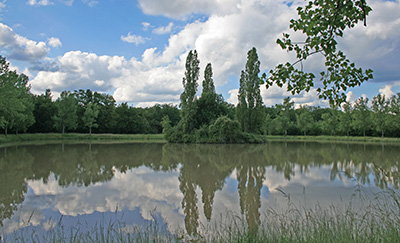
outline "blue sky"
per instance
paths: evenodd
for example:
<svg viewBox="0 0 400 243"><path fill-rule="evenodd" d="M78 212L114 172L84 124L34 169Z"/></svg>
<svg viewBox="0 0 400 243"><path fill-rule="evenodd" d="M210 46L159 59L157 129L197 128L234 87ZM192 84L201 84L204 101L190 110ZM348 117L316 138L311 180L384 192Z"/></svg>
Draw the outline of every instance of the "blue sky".
<svg viewBox="0 0 400 243"><path fill-rule="evenodd" d="M145 107L159 103L179 103L179 96L182 91L182 78L184 74L184 63L189 50L196 49L199 53L201 73L208 62L212 62L217 92L222 93L225 99L232 103L237 101L238 78L246 60L246 54L253 46L257 48L263 71L267 71L279 63L288 61L292 58L275 44L275 40L284 32L288 32L289 20L297 17L296 8L305 2L300 0L294 1L290 6L283 0L126 0L0 0L0 55L5 56L14 68L28 75L34 94L43 93L46 88L51 88L55 98L64 90L88 89L112 94L118 102L127 102L132 105ZM348 98L353 101L363 95L371 98L380 93L390 96L400 91L400 1L368 0L373 9L368 19L368 27L360 25L353 29L345 32L344 38L339 40L340 46L350 59L364 68L373 68L375 79L349 91ZM283 89L273 87L267 90L262 86L262 95L267 106L282 102L283 98L290 95ZM291 97L297 104L320 105L325 106L326 102L318 100L316 92L312 91ZM311 70L320 71L320 61L318 57L305 64Z"/></svg>

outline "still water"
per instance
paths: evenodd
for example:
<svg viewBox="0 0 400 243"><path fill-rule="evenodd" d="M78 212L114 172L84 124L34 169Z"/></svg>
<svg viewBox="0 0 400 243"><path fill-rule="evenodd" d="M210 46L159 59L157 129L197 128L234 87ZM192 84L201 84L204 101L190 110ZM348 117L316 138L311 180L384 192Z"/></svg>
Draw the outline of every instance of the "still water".
<svg viewBox="0 0 400 243"><path fill-rule="evenodd" d="M289 200L305 207L339 205L348 202L359 188L374 192L386 188L398 189L400 181L400 147L395 145L342 144L319 143L273 142L260 145L193 145L128 143L122 144L56 144L17 146L0 148L0 233L3 237L9 234L28 229L37 232L45 232L61 222L64 227L79 227L83 230L92 228L100 222L123 221L125 225L142 225L155 220L164 224L169 231L173 232L181 228L190 234L196 233L201 225L217 221L227 212L242 216L250 226L260 224L264 211L271 209L278 211L286 207Z"/></svg>

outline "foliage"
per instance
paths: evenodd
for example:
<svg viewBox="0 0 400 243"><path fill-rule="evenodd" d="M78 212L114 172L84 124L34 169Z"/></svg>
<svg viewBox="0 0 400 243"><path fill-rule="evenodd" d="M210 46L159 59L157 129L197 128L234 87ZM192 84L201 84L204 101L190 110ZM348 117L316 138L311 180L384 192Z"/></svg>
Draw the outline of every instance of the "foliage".
<svg viewBox="0 0 400 243"><path fill-rule="evenodd" d="M64 134L67 128L68 129L76 129L77 125L78 116L77 115L77 101L74 97L72 93L67 91L65 91L61 93L60 98L58 98L56 102L57 112L53 117L54 122L57 129L61 129L62 134Z"/></svg>
<svg viewBox="0 0 400 243"><path fill-rule="evenodd" d="M339 116L339 129L348 136L352 127L352 120L353 122L352 114L353 108L350 103L347 102L343 104L343 113L340 113Z"/></svg>
<svg viewBox="0 0 400 243"><path fill-rule="evenodd" d="M317 54L321 54L325 60L324 63L326 70L320 72L320 79L322 87L317 88L319 98L328 99L331 105L337 106L346 100L346 96L344 92L350 87L354 87L359 85L363 82L373 78L372 70L368 69L364 71L349 60L343 52L337 48L337 39L343 36L345 28L353 28L359 21L363 21L366 26L366 17L372 9L367 5L365 0L314 0L309 2L306 6L297 8L299 19L290 21L290 28L296 31L301 31L306 37L305 41L301 42L292 41L289 34L284 33L283 38L276 41L283 49L295 53L297 61L290 63L280 64L270 71L269 78L264 72L263 77L267 88L275 84L281 87L287 84L287 90L293 94L298 93L304 90L308 92L314 85L315 74L311 72L306 72L303 68L303 62L307 60L310 56ZM294 67L300 63L300 68Z"/></svg>
<svg viewBox="0 0 400 243"><path fill-rule="evenodd" d="M380 95L375 96L372 101L373 120L375 125L376 130L381 132L381 136L384 137L385 130L390 126L390 122L391 120L389 119L390 115L389 113L390 109L389 105L389 101L387 101L384 95L378 94Z"/></svg>
<svg viewBox="0 0 400 243"><path fill-rule="evenodd" d="M361 98L357 99L354 105L354 109L353 113L354 115L353 126L357 129L363 132L363 136L366 136L366 130L370 128L372 126L371 122L370 111L368 105L368 98L359 97Z"/></svg>
<svg viewBox="0 0 400 243"><path fill-rule="evenodd" d="M256 48L253 47L247 54L247 61L245 66L245 70L241 72L239 94L238 94L237 117L243 132L255 133L258 134L262 133L263 127L263 123L265 119L265 113L263 107L263 101L260 92L260 80L259 76L260 68L260 62L258 59Z"/></svg>
<svg viewBox="0 0 400 243"><path fill-rule="evenodd" d="M304 134L305 137L307 133L307 132L312 129L313 126L315 126L313 117L312 117L311 113L308 109L307 107L304 107L299 110L301 110L300 114L296 114L297 124L300 129Z"/></svg>
<svg viewBox="0 0 400 243"><path fill-rule="evenodd" d="M209 132L210 140L211 142L222 143L233 143L237 142L239 138L241 133L240 130L240 126L238 122L234 120L232 120L226 116L221 116L216 120L214 124L212 124L209 128Z"/></svg>
<svg viewBox="0 0 400 243"><path fill-rule="evenodd" d="M14 129L18 134L18 131L24 131L34 123L33 108L34 110L33 101L33 97L30 91L30 87L28 84L28 77L23 74L19 74L15 71L9 71L9 63L7 63L6 59L0 56L0 124L0 128L3 128L6 135L9 129Z"/></svg>
<svg viewBox="0 0 400 243"><path fill-rule="evenodd" d="M185 76L182 81L184 90L180 97L181 101L180 106L182 108L181 113L181 119L183 131L185 133L190 133L193 131L195 122L194 120L195 112L195 105L196 95L198 84L197 82L199 78L199 70L200 70L199 66L200 60L199 62L197 52L196 50L190 51L187 57L186 62L186 69Z"/></svg>
<svg viewBox="0 0 400 243"><path fill-rule="evenodd" d="M28 130L29 133L36 132L46 133L51 132L55 132L54 127L54 122L52 118L56 112L57 108L52 100L52 95L50 89L47 89L44 94L34 96L34 108L33 113L35 120L35 122Z"/></svg>
<svg viewBox="0 0 400 243"><path fill-rule="evenodd" d="M84 115L82 119L84 121L84 125L89 128L89 132L91 135L92 131L92 127L98 127L98 125L96 122L99 112L97 105L90 103L86 106L86 107Z"/></svg>
<svg viewBox="0 0 400 243"><path fill-rule="evenodd" d="M286 97L284 100L282 105L277 105L277 108L279 116L277 116L276 120L278 127L277 125L278 130L283 131L284 135L287 135L289 127L292 123L293 119L291 119L294 109L294 103L295 102L291 101L290 97Z"/></svg>

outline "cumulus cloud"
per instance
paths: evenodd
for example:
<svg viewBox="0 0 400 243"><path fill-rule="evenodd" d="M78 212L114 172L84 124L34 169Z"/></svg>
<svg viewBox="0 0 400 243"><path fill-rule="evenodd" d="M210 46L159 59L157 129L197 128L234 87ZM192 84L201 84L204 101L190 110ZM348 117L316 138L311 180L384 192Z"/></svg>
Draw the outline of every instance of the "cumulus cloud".
<svg viewBox="0 0 400 243"><path fill-rule="evenodd" d="M45 57L48 53L49 49L45 42L38 42L30 40L15 33L13 29L6 25L0 23L0 48L5 50L6 56L10 59L12 59L24 61L28 61L40 59Z"/></svg>
<svg viewBox="0 0 400 243"><path fill-rule="evenodd" d="M69 52L58 58L57 63L53 65L58 68L53 71L47 70L39 71L35 78L31 82L33 92L40 93L47 88L57 91L81 89L89 89L98 91L111 93L118 102L151 102L156 101L164 103L176 103L179 99L179 95L182 89L180 79L176 78L181 76L183 72L183 65L180 61L175 65L171 65L167 67L154 67L150 65L146 65L134 59L127 60L123 57L115 56L97 56L96 54L77 51Z"/></svg>
<svg viewBox="0 0 400 243"><path fill-rule="evenodd" d="M121 36L121 40L125 42L132 43L136 44L134 45L144 44L146 42L146 38L143 37L138 35L134 35L130 33L129 32L127 36Z"/></svg>
<svg viewBox="0 0 400 243"><path fill-rule="evenodd" d="M57 38L53 37L52 37L48 39L48 43L51 47L55 48L57 47L61 47L62 45L61 41Z"/></svg>
<svg viewBox="0 0 400 243"><path fill-rule="evenodd" d="M379 89L379 93L383 95L388 99L396 94L392 91L392 85L385 85L383 88Z"/></svg>
<svg viewBox="0 0 400 243"><path fill-rule="evenodd" d="M213 66L214 80L218 89L225 85L229 86L230 91L225 91L229 102L237 103L238 78L245 65L248 50L256 46L261 64L261 71L268 71L279 63L290 61L294 58L281 49L276 43L276 39L282 36L282 32L288 32L289 20L297 17L296 7L301 4L305 1L296 1L289 7L285 1L263 1L217 0L195 1L171 0L139 0L139 5L145 13L180 18L196 13L208 14L208 19L189 22L180 31L170 35L168 42L164 49L150 48L144 51L140 59L127 60L123 57L99 56L93 53L69 52L58 58L46 69L41 70L32 82L32 89L41 92L46 88L53 88L57 93L65 89L88 88L111 92L118 102L127 101L145 106L159 102L179 103L179 95L182 90L182 78L184 74L184 63L189 50L196 49L199 54L201 73L207 63L211 62ZM354 29L346 32L344 38L340 40L340 45L351 60L364 67L372 67L375 71L375 75L386 81L399 80L398 71L400 60L397 54L400 47L400 33L397 29L400 22L400 2L370 0L374 10L368 18L368 28L364 28L361 24ZM273 105L282 102L283 98L291 96L296 103L311 105L328 105L325 101L319 100L316 90L293 96L284 89L273 86L267 90L262 85L261 90L266 105ZM125 36L121 36L121 40L137 45L145 43L148 38L129 33ZM314 56L304 64L306 69L320 71L322 60ZM172 21L168 26L153 30L155 34L169 32L173 25ZM142 22L143 31L153 27L149 22ZM321 85L317 79L315 89ZM230 81L237 83L227 85Z"/></svg>
<svg viewBox="0 0 400 243"><path fill-rule="evenodd" d="M154 29L153 32L155 34L161 35L170 33L172 31L173 23L174 22L170 22L167 26L164 26Z"/></svg>
<svg viewBox="0 0 400 243"><path fill-rule="evenodd" d="M400 51L400 23L400 1L389 1L373 0L369 2L373 10L367 18L367 27L360 24L353 29L345 32L345 38L340 41L340 47L344 49L350 60L354 61L359 65L365 68L370 68L374 70L375 81L380 82L387 82L399 80L398 71L400 64L400 59L398 54Z"/></svg>

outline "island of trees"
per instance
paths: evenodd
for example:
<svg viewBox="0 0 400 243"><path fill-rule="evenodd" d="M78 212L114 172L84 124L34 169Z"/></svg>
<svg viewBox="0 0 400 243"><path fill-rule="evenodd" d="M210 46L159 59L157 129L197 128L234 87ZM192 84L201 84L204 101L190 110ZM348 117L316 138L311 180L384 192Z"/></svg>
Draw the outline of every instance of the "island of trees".
<svg viewBox="0 0 400 243"><path fill-rule="evenodd" d="M183 90L179 107L170 104L156 105L146 108L133 107L125 103L117 104L112 95L85 90L65 91L54 101L50 90L46 90L44 94L36 95L31 93L27 76L10 70L9 65L4 57L0 57L0 131L6 135L10 133L53 133L58 132L136 134L155 134L163 132L168 142L183 143L253 143L264 142L267 135L327 135L400 137L400 94L390 97L379 94L370 101L362 96L353 103L344 103L339 109L336 105L328 108L312 106L301 106L296 108L290 97L285 98L282 103L267 108L263 103L260 93L259 62L256 49L254 48L248 52L246 65L241 73L237 106L227 103L220 94L216 93L213 77L212 64L207 64L205 69L201 95L196 96L200 74L198 55L195 50L190 52L186 61L186 70L183 80Z"/></svg>

